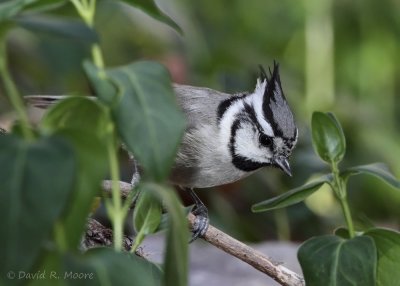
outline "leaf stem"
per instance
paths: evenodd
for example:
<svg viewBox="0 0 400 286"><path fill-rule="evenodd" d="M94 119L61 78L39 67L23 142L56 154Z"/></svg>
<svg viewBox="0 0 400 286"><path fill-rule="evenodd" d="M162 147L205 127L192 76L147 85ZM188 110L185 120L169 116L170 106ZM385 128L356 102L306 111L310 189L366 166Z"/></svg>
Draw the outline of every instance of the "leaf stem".
<svg viewBox="0 0 400 286"><path fill-rule="evenodd" d="M12 79L7 67L6 44L5 38L4 37L0 39L0 77L4 84L4 87L7 95L20 120L21 124L22 133L25 139L32 140L34 137L28 118L27 114L25 110L22 98L17 89Z"/></svg>
<svg viewBox="0 0 400 286"><path fill-rule="evenodd" d="M332 172L334 176L334 183L332 186L338 200L339 200L343 213L348 229L350 238L351 238L355 237L355 233L352 219L350 210L347 199L347 193L345 181L340 177L340 173L338 168L337 163L333 162L331 164L332 168Z"/></svg>

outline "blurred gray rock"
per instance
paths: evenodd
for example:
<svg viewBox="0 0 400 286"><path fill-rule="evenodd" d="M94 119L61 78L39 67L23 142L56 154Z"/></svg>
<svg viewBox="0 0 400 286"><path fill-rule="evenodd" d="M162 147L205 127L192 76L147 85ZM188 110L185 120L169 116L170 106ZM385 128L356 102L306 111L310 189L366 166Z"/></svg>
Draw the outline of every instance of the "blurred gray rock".
<svg viewBox="0 0 400 286"><path fill-rule="evenodd" d="M199 239L188 246L190 249L190 286L260 286L271 286L280 285L272 279L240 260L227 254L221 250ZM286 242L277 242L273 241L249 245L272 259L273 261L282 262L283 265L291 270L301 274L301 270L297 260L297 254L298 244ZM160 235L148 237L142 245L142 249L146 257L155 262L162 262L164 245L164 237Z"/></svg>

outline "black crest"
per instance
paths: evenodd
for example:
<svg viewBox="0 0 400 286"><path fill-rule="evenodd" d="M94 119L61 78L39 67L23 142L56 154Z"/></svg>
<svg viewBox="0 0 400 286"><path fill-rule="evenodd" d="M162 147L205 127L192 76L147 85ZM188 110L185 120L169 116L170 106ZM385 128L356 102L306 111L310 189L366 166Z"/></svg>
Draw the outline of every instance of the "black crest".
<svg viewBox="0 0 400 286"><path fill-rule="evenodd" d="M261 80L266 82L263 99L263 105L262 107L264 115L267 120L271 125L274 131L275 135L289 139L294 139L296 135L296 131L297 129L295 125L293 115L288 105L282 89L279 71L279 65L275 60L274 62L273 70L269 69L269 76L261 65L259 66L260 70L260 74Z"/></svg>

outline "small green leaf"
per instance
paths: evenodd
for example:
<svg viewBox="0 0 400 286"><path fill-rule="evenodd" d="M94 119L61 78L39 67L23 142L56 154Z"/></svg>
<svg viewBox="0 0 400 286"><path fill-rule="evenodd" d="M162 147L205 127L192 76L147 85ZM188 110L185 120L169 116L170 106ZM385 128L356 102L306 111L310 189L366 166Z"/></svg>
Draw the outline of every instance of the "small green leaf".
<svg viewBox="0 0 400 286"><path fill-rule="evenodd" d="M374 240L377 250L378 257L377 274L377 286L399 285L400 277L400 233L392 230L386 229L381 229L375 228L367 231L363 234L370 237Z"/></svg>
<svg viewBox="0 0 400 286"><path fill-rule="evenodd" d="M105 137L110 136L110 129L111 119L106 108L99 102L88 97L80 96L69 96L60 100L47 111L41 121L41 128L46 132L52 132L63 129L73 129L88 132L102 138Z"/></svg>
<svg viewBox="0 0 400 286"><path fill-rule="evenodd" d="M347 240L331 235L315 237L308 240L301 245L298 252L298 258L303 271L304 276L307 286L322 286L320 285L333 286L360 285L367 286L375 286L377 259L376 248L374 242L370 237L362 236Z"/></svg>
<svg viewBox="0 0 400 286"><path fill-rule="evenodd" d="M390 173L386 165L382 163L372 163L374 164L363 165L349 168L342 172L341 171L341 176L346 179L351 176L361 174L368 174L376 177L380 179L391 186L398 189L400 188L400 182L394 175Z"/></svg>
<svg viewBox="0 0 400 286"><path fill-rule="evenodd" d="M91 29L81 21L74 20L70 19L65 19L41 15L21 15L14 19L17 24L22 27L33 32L47 34L53 36L59 36L72 39L81 41L87 43L93 43L98 41L98 37L95 31Z"/></svg>
<svg viewBox="0 0 400 286"><path fill-rule="evenodd" d="M121 88L116 81L106 75L106 74L103 70L99 70L91 61L85 60L83 64L86 73L93 86L94 86L98 96L99 100L100 100L107 105L113 108L118 105L122 97L122 92Z"/></svg>
<svg viewBox="0 0 400 286"><path fill-rule="evenodd" d="M38 1L36 0L10 0L4 3L0 3L0 23L2 22L10 19L16 15L26 7L30 4L31 4Z"/></svg>
<svg viewBox="0 0 400 286"><path fill-rule="evenodd" d="M62 276L61 278L69 285L78 286L116 285L159 286L161 285L162 272L155 264L134 254L116 252L108 248L89 249L84 255L69 255L64 258L64 269L59 272ZM86 275L86 279L81 276L81 279L74 278L75 275Z"/></svg>
<svg viewBox="0 0 400 286"><path fill-rule="evenodd" d="M39 256L45 242L50 236L53 225L60 216L65 208L72 191L76 175L76 163L74 151L70 145L62 138L54 136L42 138L34 142L29 143L13 135L0 136L0 216L2 220L2 226L0 230L0 256L2 260L0 264L0 285L10 285L13 281L7 279L6 272L11 271L22 271L29 272L32 266Z"/></svg>
<svg viewBox="0 0 400 286"><path fill-rule="evenodd" d="M167 15L160 10L154 0L121 0L124 2L130 5L140 9L141 10L150 16L168 25L180 34L182 35L183 33L182 29L180 28L178 24Z"/></svg>
<svg viewBox="0 0 400 286"><path fill-rule="evenodd" d="M100 103L85 97L69 97L56 104L46 113L41 122L41 128L47 132L59 134L68 139L74 148L78 159L78 174L73 193L68 210L59 222L57 231L63 231L68 249L75 249L79 243L86 224L86 220L91 208L94 197L100 192L100 188L101 180L105 177L108 166L108 160L106 143L111 137L109 125L111 120L107 111Z"/></svg>
<svg viewBox="0 0 400 286"><path fill-rule="evenodd" d="M162 206L159 199L152 193L144 191L145 192L141 192L139 199L135 207L133 216L134 218L134 226L137 233L134 244L132 248L135 249L141 244L146 235L154 233L156 231L160 224L162 216Z"/></svg>
<svg viewBox="0 0 400 286"><path fill-rule="evenodd" d="M333 114L331 113L314 112L312 116L312 131L313 145L315 150L321 159L329 163L333 162L338 163L343 159L345 153L346 147L344 134L340 124Z"/></svg>
<svg viewBox="0 0 400 286"><path fill-rule="evenodd" d="M168 212L168 228L166 238L166 248L164 260L164 285L186 286L188 282L188 251L189 229L184 210L176 194L172 189L149 183L147 183L142 185L142 192L154 192L163 202Z"/></svg>
<svg viewBox="0 0 400 286"><path fill-rule="evenodd" d="M332 175L325 175L314 181L301 186L284 193L278 196L256 204L252 206L252 212L261 212L281 208L289 206L300 202L304 200L309 196L319 189L323 184L332 182Z"/></svg>
<svg viewBox="0 0 400 286"><path fill-rule="evenodd" d="M142 61L107 71L107 76L119 86L118 90L122 92L121 97L115 102L111 99L109 94L105 94L105 90L112 90L113 86L105 78L101 79L90 64L86 64L86 71L100 98L106 103L111 102L112 114L117 126L118 132L126 146L135 156L144 170L144 174L152 179L160 182L167 178L172 165L185 128L185 118L177 104L174 92L172 88L168 71L159 63Z"/></svg>

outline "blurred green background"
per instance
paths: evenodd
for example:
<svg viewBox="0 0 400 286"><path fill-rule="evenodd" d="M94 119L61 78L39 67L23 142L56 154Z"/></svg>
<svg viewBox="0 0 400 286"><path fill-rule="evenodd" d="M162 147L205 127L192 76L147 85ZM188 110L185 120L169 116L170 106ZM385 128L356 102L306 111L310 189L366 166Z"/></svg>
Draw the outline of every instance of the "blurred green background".
<svg viewBox="0 0 400 286"><path fill-rule="evenodd" d="M251 205L300 185L317 173L328 172L327 167L313 153L309 128L312 110L333 111L343 124L348 148L343 167L382 161L387 163L396 176L400 178L400 2L392 0L373 1L313 0L292 1L230 0L158 0L159 7L176 21L184 31L183 36L140 11L114 1L99 1L96 22L96 27L107 66L112 67L143 59L152 59L164 63L169 69L175 82L207 87L228 92L254 90L258 64L272 65L274 59L280 63L283 89L297 119L300 133L299 143L291 158L293 178L286 177L280 170L265 169L242 181L212 190L198 190L199 195L209 207L212 223L240 239L252 241L279 239L301 241L313 235L328 233L343 223L338 206L328 190L318 193L303 203L275 212L252 214L250 210ZM28 25L24 28L14 28L8 36L9 65L22 94L88 94L92 93L82 70L82 61L89 56L89 43L82 38L61 36L48 31L35 31ZM400 192L386 186L376 179L362 176L349 180L350 204L359 230L372 224L400 229ZM46 15L79 19L69 4ZM0 99L0 111L3 115L11 109L2 93ZM187 203L191 202L182 194Z"/></svg>

